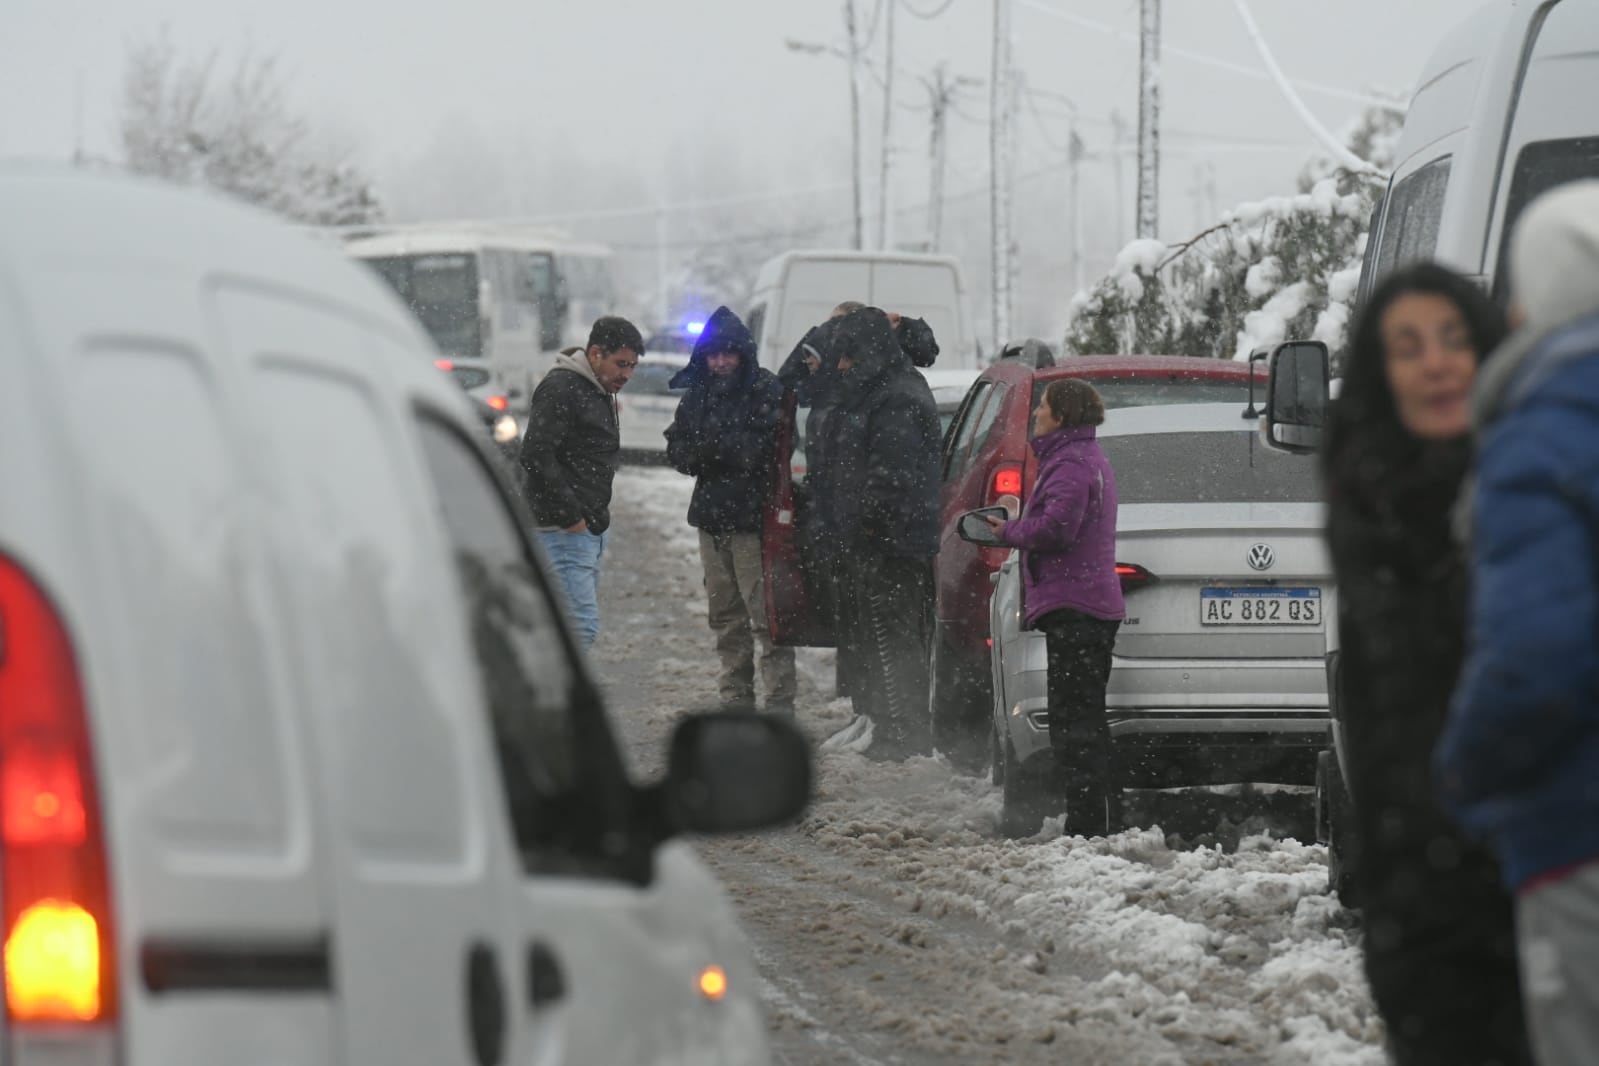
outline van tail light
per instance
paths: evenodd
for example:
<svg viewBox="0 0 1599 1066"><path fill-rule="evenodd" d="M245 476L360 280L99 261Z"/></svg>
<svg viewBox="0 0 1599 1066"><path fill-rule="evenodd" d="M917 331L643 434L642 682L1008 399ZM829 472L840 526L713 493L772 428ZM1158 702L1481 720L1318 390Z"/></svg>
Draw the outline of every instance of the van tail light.
<svg viewBox="0 0 1599 1066"><path fill-rule="evenodd" d="M112 1023L117 1019L115 954L108 869L84 698L68 634L47 597L19 566L0 554L0 912L2 916L5 1011L13 1026L35 1023L56 1028L77 1023Z"/></svg>
<svg viewBox="0 0 1599 1066"><path fill-rule="evenodd" d="M502 395L490 395L485 401L489 407L502 412L508 410L509 404L508 399Z"/></svg>
<svg viewBox="0 0 1599 1066"><path fill-rule="evenodd" d="M1132 564L1116 563L1116 570L1123 592L1129 592L1155 583L1158 579L1144 567Z"/></svg>
<svg viewBox="0 0 1599 1066"><path fill-rule="evenodd" d="M994 469L985 506L996 506L1005 507L1009 515L1013 518L1019 517L1021 510L1021 499L1023 480L1023 467L1019 464L1003 464Z"/></svg>
<svg viewBox="0 0 1599 1066"><path fill-rule="evenodd" d="M451 371L454 367L453 361L446 359L438 359L434 361L434 366L438 369L445 371Z"/></svg>

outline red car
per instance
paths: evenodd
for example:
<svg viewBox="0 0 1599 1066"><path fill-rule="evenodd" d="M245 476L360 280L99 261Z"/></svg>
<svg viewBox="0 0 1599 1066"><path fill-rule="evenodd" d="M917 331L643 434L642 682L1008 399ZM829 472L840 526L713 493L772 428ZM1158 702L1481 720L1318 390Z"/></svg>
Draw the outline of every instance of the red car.
<svg viewBox="0 0 1599 1066"><path fill-rule="evenodd" d="M937 591L936 622L931 661L933 725L939 748L964 765L979 766L986 757L992 686L989 663L988 626L991 579L1009 550L976 547L956 535L956 518L970 509L1005 504L1018 513L1036 474L1036 459L1028 445L1032 413L1045 384L1060 377L1091 379L1109 407L1237 401L1241 415L1249 399L1250 371L1246 364L1220 360L1165 356L1066 357L1057 367L1047 347L1031 342L1008 350L974 382L954 415L943 441L942 539L935 567ZM833 622L824 593L813 586L818 566L806 566L796 532L808 502L802 474L790 466L798 412L789 394L774 469L775 490L767 506L763 551L768 625L776 644L831 647L834 643Z"/></svg>
<svg viewBox="0 0 1599 1066"><path fill-rule="evenodd" d="M1018 514L1035 478L1037 461L1029 446L1032 413L1049 381L1070 377L1091 380L1109 408L1186 403L1238 402L1241 416L1250 394L1250 367L1242 362L1174 356L1071 356L1055 362L1047 347L1031 343L1024 348L1009 348L973 385L945 436L943 448L943 531L936 563L936 620L931 662L932 682L931 712L937 746L959 764L980 767L986 759L992 692L989 646L989 605L993 576L1010 550L979 547L957 536L958 515L976 508L1005 505Z"/></svg>

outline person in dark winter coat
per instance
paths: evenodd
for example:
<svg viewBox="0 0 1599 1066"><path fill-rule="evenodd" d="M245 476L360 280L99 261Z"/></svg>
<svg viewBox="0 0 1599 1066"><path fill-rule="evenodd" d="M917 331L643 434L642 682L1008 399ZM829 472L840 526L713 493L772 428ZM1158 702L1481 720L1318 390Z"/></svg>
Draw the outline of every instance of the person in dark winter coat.
<svg viewBox="0 0 1599 1066"><path fill-rule="evenodd" d="M1089 383L1074 378L1050 382L1035 409L1032 445L1040 466L1023 515L1015 520L988 519L1003 544L1022 549L1022 575L1027 626L1044 632L1048 653L1049 731L1059 793L1066 801L1065 833L1076 836L1104 836L1120 826L1120 789L1111 777L1110 736L1105 712L1114 643L1126 610L1116 566L1117 489L1113 470L1095 435L1105 416L1103 400ZM1030 834L1037 826L1021 827Z"/></svg>
<svg viewBox="0 0 1599 1066"><path fill-rule="evenodd" d="M1436 760L1445 799L1463 825L1495 847L1514 892L1526 1009L1540 1066L1599 1063L1599 563L1599 263L1599 181L1580 181L1559 187L1528 205L1512 236L1510 277L1516 332L1495 354L1478 383L1474 410L1479 431L1476 482L1468 516L1472 559L1471 648Z"/></svg>
<svg viewBox="0 0 1599 1066"><path fill-rule="evenodd" d="M1389 276L1373 293L1353 335L1340 396L1331 409L1323 464L1328 502L1327 535L1338 592L1343 726L1359 862L1356 877L1365 922L1365 969L1398 1066L1506 1066L1530 1062L1519 995L1511 905L1491 855L1458 832L1435 797L1429 765L1462 660L1467 571L1451 533L1451 512L1470 459L1467 397L1481 359L1504 333L1498 314L1474 285L1440 267L1422 263Z"/></svg>
<svg viewBox="0 0 1599 1066"><path fill-rule="evenodd" d="M928 722L928 661L933 595L932 559L938 552L941 498L939 473L940 423L931 390L900 347L892 322L882 310L867 307L840 317L830 336L841 375L826 435L829 475L819 503L823 523L837 534L842 556L839 646L857 665L851 696L861 720L845 728L850 738L871 736L866 751L875 757L896 758L931 750Z"/></svg>
<svg viewBox="0 0 1599 1066"><path fill-rule="evenodd" d="M722 306L709 318L695 346L689 365L672 379L671 387L687 390L666 433L668 461L681 473L697 478L688 514L689 524L698 530L709 608L709 624L716 637L722 670L718 685L724 706L755 707L755 648L758 644L768 712L793 714L796 682L793 649L772 644L766 619L761 536L765 504L771 489L771 469L783 392L775 376L756 364L756 341L732 310Z"/></svg>
<svg viewBox="0 0 1599 1066"><path fill-rule="evenodd" d="M527 499L537 520L544 550L562 586L578 633L585 646L593 643L599 631L598 581L610 523L609 507L620 448L615 396L629 381L644 345L638 328L623 318L603 317L593 324L587 349L564 350L534 391L521 453Z"/></svg>

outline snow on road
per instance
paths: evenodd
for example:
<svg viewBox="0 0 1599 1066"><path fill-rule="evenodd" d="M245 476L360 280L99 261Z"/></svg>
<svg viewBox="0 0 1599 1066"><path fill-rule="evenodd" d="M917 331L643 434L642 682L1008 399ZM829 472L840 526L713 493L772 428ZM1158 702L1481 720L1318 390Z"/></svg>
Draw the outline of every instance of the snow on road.
<svg viewBox="0 0 1599 1066"><path fill-rule="evenodd" d="M1234 820L1227 832L1183 840L1155 829L1131 830L1107 840L1062 839L1057 819L1035 840L1014 842L997 837L998 792L986 779L962 776L938 758L881 765L849 752L819 752L817 798L797 829L700 845L740 910L762 971L774 1045L784 1063L1315 1063L1319 1066L1380 1066L1381 1031L1362 976L1354 923L1326 893L1325 849L1264 833L1272 819ZM691 482L669 471L625 469L618 477L603 599L605 627L594 658L636 769L651 772L671 724L684 710L714 705L716 661L706 619L695 533L684 524ZM804 651L799 723L818 741L849 720L849 702L828 699L828 652Z"/></svg>

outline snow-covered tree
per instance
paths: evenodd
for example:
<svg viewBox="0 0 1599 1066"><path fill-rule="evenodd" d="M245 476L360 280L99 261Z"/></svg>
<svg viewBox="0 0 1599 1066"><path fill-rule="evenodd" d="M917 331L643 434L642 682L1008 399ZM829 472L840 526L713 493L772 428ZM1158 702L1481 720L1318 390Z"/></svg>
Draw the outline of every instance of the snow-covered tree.
<svg viewBox="0 0 1599 1066"><path fill-rule="evenodd" d="M1325 341L1337 356L1344 345L1372 210L1383 186L1375 178L1338 169L1330 158L1318 156L1305 165L1300 194L1239 206L1192 240L1173 246L1150 240L1136 241L1123 250L1110 273L1073 301L1064 346L1067 351L1088 354L1165 353L1243 360L1254 348L1299 336ZM1387 104L1373 107L1348 131L1349 146L1381 167L1389 167L1403 113Z"/></svg>
<svg viewBox="0 0 1599 1066"><path fill-rule="evenodd" d="M309 126L289 105L284 81L275 58L244 53L228 76L218 77L216 53L200 61L182 62L166 34L130 47L124 72L120 127L124 163L131 170L180 182L210 186L304 224L360 224L381 220L384 211L371 183L344 160L323 158L307 146Z"/></svg>

